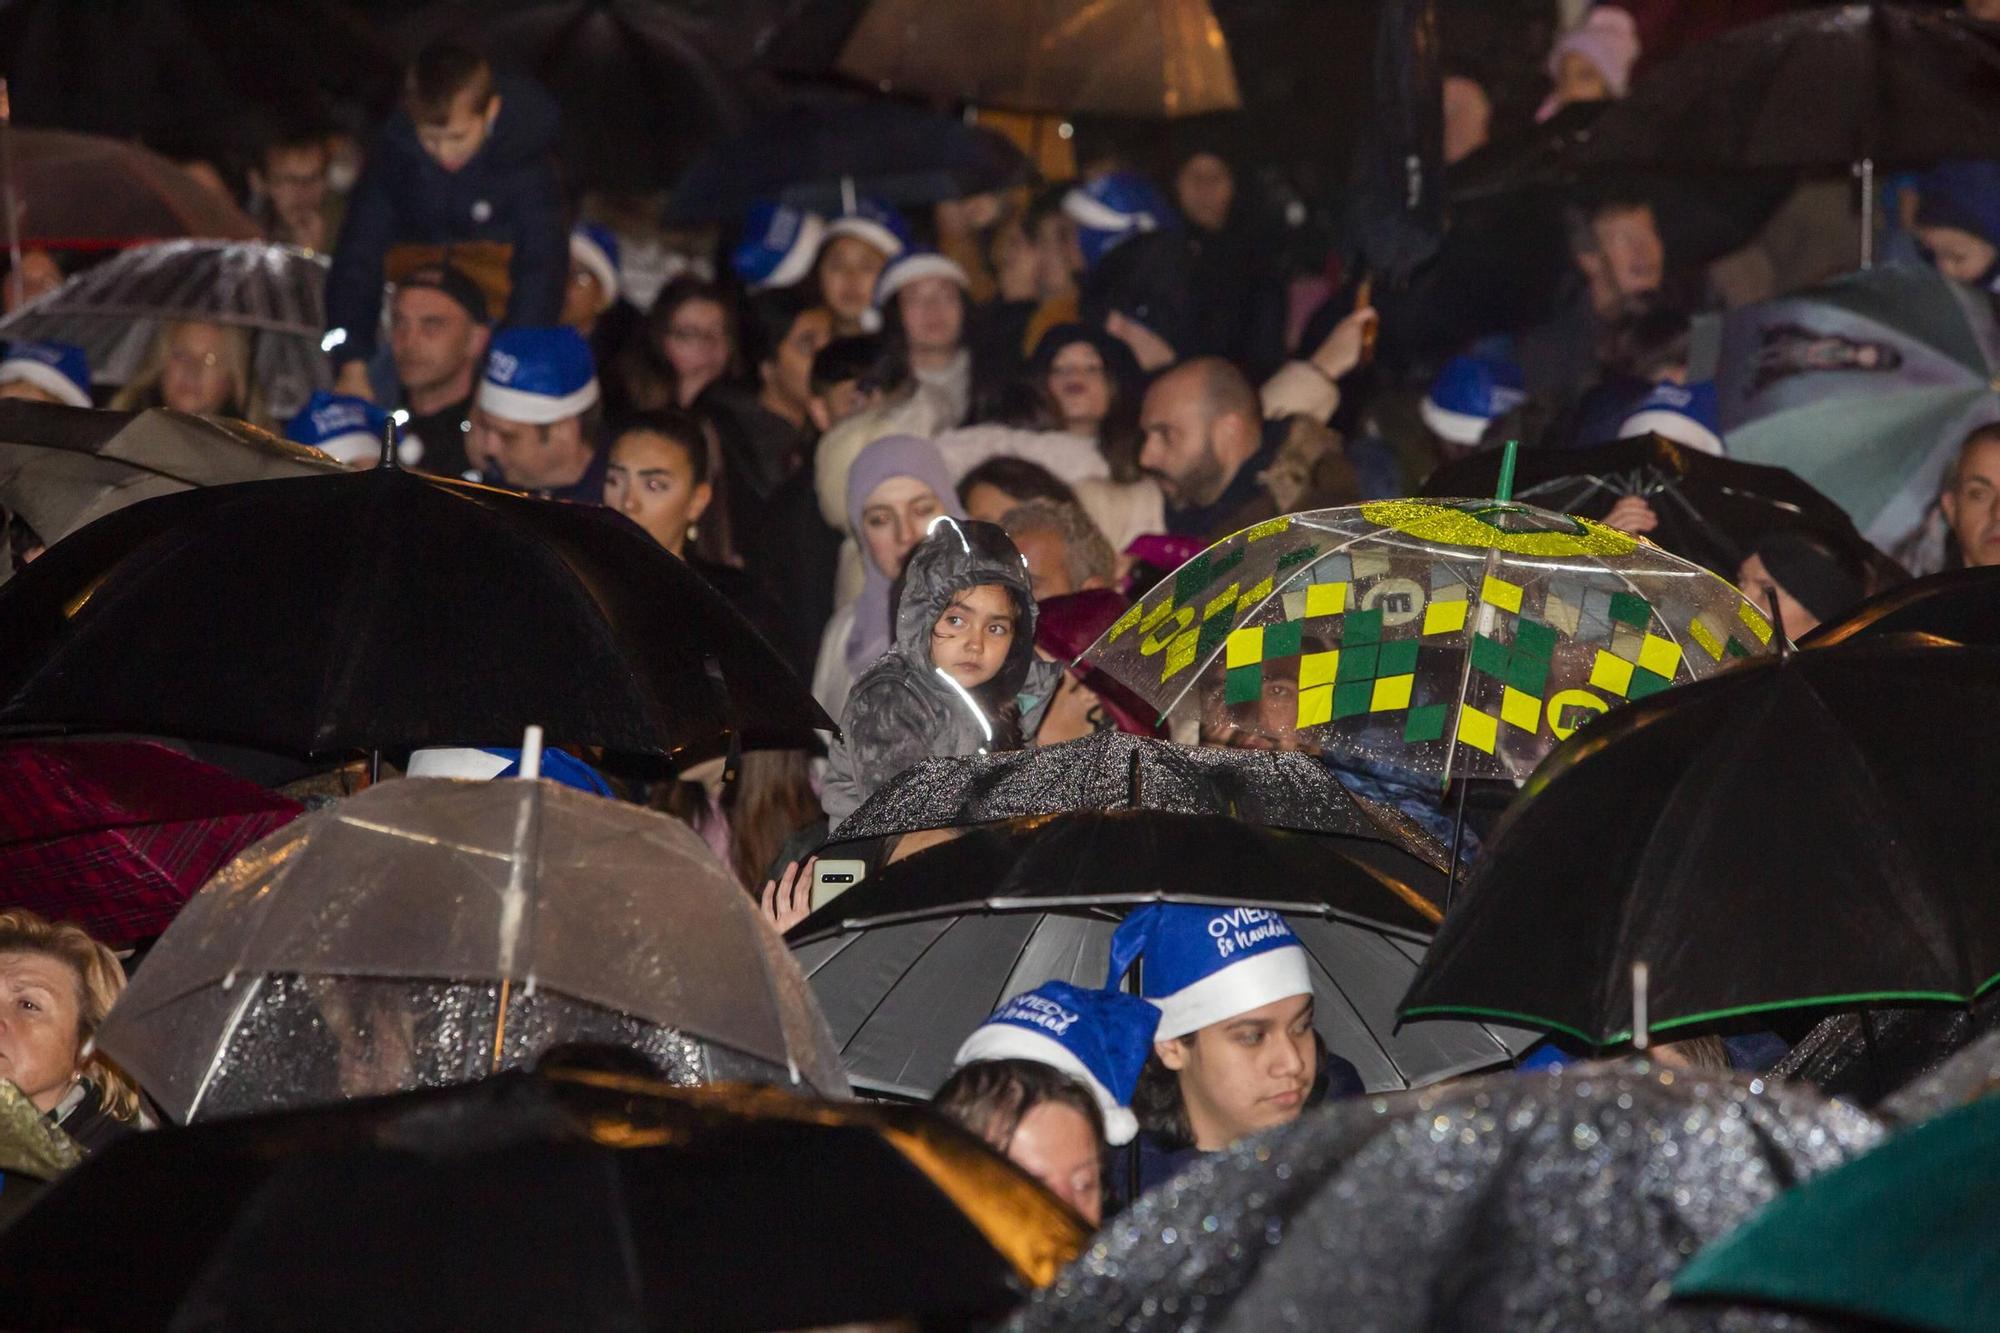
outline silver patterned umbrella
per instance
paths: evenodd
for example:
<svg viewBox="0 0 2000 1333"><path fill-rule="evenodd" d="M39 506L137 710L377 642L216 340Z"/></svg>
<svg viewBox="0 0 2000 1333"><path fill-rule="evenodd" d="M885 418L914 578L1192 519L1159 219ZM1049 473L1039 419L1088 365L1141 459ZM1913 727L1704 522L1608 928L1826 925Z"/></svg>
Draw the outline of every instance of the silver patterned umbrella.
<svg viewBox="0 0 2000 1333"><path fill-rule="evenodd" d="M675 1083L733 1079L805 1085L825 1097L848 1093L822 1017L782 942L698 836L680 821L543 781L408 779L379 784L327 810L303 817L249 849L199 892L155 946L99 1032L98 1041L177 1122L469 1081L500 1069L531 1065L553 1045L584 1042L636 1048Z"/></svg>
<svg viewBox="0 0 2000 1333"><path fill-rule="evenodd" d="M314 389L330 387L331 373L320 343L326 331L324 300L326 258L294 247L255 241L226 242L188 239L138 246L67 280L61 287L0 320L0 340L60 340L84 347L97 383L123 386L136 375L162 322L201 320L244 328L251 333L252 373L275 420L285 421L302 407Z"/></svg>
<svg viewBox="0 0 2000 1333"><path fill-rule="evenodd" d="M1882 1126L1866 1113L1802 1090L1734 1076L1708 1076L1636 1064L1578 1066L1545 1075L1505 1074L1424 1092L1342 1103L1204 1158L1110 1223L1095 1246L1015 1316L1010 1333L1182 1330L1503 1330L1644 1329L1671 1332L1818 1327L1792 1317L1734 1307L1666 1305L1667 1283L1700 1246L1730 1231L1787 1187L1861 1155L1882 1139Z"/></svg>

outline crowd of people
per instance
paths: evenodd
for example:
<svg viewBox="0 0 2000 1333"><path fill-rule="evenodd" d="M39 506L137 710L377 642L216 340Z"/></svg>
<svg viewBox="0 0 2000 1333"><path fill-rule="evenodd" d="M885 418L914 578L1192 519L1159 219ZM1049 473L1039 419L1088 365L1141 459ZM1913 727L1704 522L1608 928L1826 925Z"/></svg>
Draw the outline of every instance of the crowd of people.
<svg viewBox="0 0 2000 1333"><path fill-rule="evenodd" d="M136 371L110 392L76 346L16 342L0 358L0 398L233 418L272 428L357 470L386 465L619 513L741 610L840 728L657 778L570 762L553 777L664 811L689 823L781 932L815 907L815 854L872 795L919 761L1058 744L1110 730L1167 738L1157 710L1078 658L1152 586L1213 543L1281 515L1413 494L1433 469L1516 440L1524 452L1570 450L1640 436L1727 458L1715 383L1694 377L1691 321L1735 299L1721 270L1675 270L1654 201L1624 185L1575 191L1560 209L1560 261L1539 274L1473 275L1509 218L1476 202L1452 224L1434 268L1391 291L1340 262L1298 273L1248 175L1210 143L1190 140L1161 173L1116 157L1086 163L1077 177L902 210L860 192L835 216L772 200L662 272L620 261L630 238L573 214L554 153L561 111L546 94L468 46L445 41L415 57L388 119L341 190L327 138L290 129L271 134L248 173L249 202L270 239L327 255L326 386L288 422L270 419L244 327L197 320L165 323ZM963 1041L934 1105L1047 1185L1092 1226L1201 1155L1364 1089L1360 1075L1316 1030L1308 956L1278 912L1154 903L1125 916L1110 944L1103 991L1052 981L1012 997ZM143 1096L91 1040L125 982L121 961L77 926L0 910L0 1075L87 1151L150 1119ZM1902 181L1884 253L2000 295L2000 167L1955 162ZM1759 535L1727 577L1799 639L1915 568L1860 560L1839 535L1790 526ZM2000 566L2000 409L1953 446L1935 501L1946 567ZM1533 119L1625 94L1642 51L1631 15L1601 3L1556 41ZM1444 79L1444 154L1455 163L1512 131L1469 60ZM1256 704L1215 709L1187 739L1215 746L1312 748L1255 722ZM1662 1049L1667 1063L1765 1069L1782 1041L1697 1039ZM1340 773L1446 836L1443 800L1381 772ZM409 774L491 776L482 751L443 751L408 762ZM1628 495L1601 517L1639 537L1660 527L1654 502ZM62 280L49 254L31 251L16 286L28 300ZM17 569L43 554L43 537L10 515L7 546ZM1808 221L1801 253L1852 227L1843 209ZM1538 288L1503 321L1484 297L1507 285Z"/></svg>

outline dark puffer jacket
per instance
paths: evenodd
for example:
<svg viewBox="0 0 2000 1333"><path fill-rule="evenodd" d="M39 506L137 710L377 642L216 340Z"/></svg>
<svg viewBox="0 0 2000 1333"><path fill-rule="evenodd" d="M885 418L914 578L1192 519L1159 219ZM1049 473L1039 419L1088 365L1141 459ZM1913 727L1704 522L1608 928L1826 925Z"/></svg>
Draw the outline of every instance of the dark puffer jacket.
<svg viewBox="0 0 2000 1333"><path fill-rule="evenodd" d="M1035 608L1025 562L1004 531L991 523L942 519L908 557L895 621L893 646L855 682L841 719L842 738L831 747L822 803L834 828L879 786L921 759L1013 749L1021 737L1020 714L1038 710L1058 684L1061 666L1040 661L1034 653ZM933 627L958 592L988 583L1008 589L1018 617L1007 659L992 680L969 692L932 663L930 648Z"/></svg>

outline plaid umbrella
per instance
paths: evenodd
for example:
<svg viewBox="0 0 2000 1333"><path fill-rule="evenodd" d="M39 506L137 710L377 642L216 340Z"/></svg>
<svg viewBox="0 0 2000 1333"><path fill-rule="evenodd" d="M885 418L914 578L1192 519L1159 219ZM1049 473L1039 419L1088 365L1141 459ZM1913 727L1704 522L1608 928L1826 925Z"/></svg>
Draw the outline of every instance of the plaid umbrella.
<svg viewBox="0 0 2000 1333"><path fill-rule="evenodd" d="M23 907L53 919L74 921L108 944L123 945L160 934L204 881L243 849L298 815L300 805L157 743L129 741L18 742L0 747L0 908Z"/></svg>

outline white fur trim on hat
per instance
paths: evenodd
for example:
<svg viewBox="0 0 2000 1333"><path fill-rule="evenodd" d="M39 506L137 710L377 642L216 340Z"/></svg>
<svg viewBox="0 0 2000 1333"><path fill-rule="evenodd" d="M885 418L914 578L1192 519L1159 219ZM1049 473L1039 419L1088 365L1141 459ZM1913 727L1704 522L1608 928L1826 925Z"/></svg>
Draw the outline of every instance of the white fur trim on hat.
<svg viewBox="0 0 2000 1333"><path fill-rule="evenodd" d="M481 409L508 421L540 425L550 424L581 415L599 400L599 385L595 376L583 386L567 395L553 397L503 386L482 378L477 401Z"/></svg>
<svg viewBox="0 0 2000 1333"><path fill-rule="evenodd" d="M1219 970L1173 994L1151 999L1163 1016L1154 1040L1178 1037L1291 996L1313 994L1305 950L1297 945L1288 945L1252 955Z"/></svg>
<svg viewBox="0 0 2000 1333"><path fill-rule="evenodd" d="M341 463L350 466L363 461L373 461L379 458L382 448L381 441L368 431L351 431L324 439L312 447ZM403 456L399 446L399 460Z"/></svg>
<svg viewBox="0 0 2000 1333"><path fill-rule="evenodd" d="M570 257L591 272L604 292L607 305L619 297L621 284L618 273L609 256L600 245L585 232L578 231L571 234L569 244Z"/></svg>
<svg viewBox="0 0 2000 1333"><path fill-rule="evenodd" d="M413 751L405 770L406 777L490 780L510 766L514 760L473 747L428 747Z"/></svg>
<svg viewBox="0 0 2000 1333"><path fill-rule="evenodd" d="M969 290L969 280L962 267L948 257L938 254L916 254L894 261L883 273L878 283L874 304L878 308L885 308L898 292L911 283L925 278L938 277L948 278L964 290Z"/></svg>
<svg viewBox="0 0 2000 1333"><path fill-rule="evenodd" d="M1154 230L1159 222L1146 212L1128 214L1119 212L1078 187L1066 192L1061 205L1062 211L1074 222L1093 231L1120 232L1135 228L1142 231Z"/></svg>
<svg viewBox="0 0 2000 1333"><path fill-rule="evenodd" d="M1683 413L1661 409L1649 409L1634 414L1623 422L1619 431L1620 439L1649 434L1656 434L1676 443L1716 456L1723 456L1725 452L1722 440L1699 421Z"/></svg>
<svg viewBox="0 0 2000 1333"><path fill-rule="evenodd" d="M40 361L24 357L0 362L0 385L13 382L27 382L52 393L62 402L73 407L88 408L92 406L89 395L70 379L52 366Z"/></svg>
<svg viewBox="0 0 2000 1333"><path fill-rule="evenodd" d="M759 290L789 287L803 280L813 269L828 231L827 225L817 214L807 213L803 218L793 245L775 269L752 289Z"/></svg>
<svg viewBox="0 0 2000 1333"><path fill-rule="evenodd" d="M868 244L890 259L900 256L906 248L904 244L889 227L873 219L857 215L846 215L824 223L824 238L829 241L838 236L851 236Z"/></svg>
<svg viewBox="0 0 2000 1333"><path fill-rule="evenodd" d="M960 1047L953 1061L956 1068L977 1062L1007 1059L1024 1059L1054 1067L1078 1080L1096 1099L1105 1123L1106 1141L1113 1146L1123 1146L1135 1137L1139 1126L1131 1109L1118 1105L1107 1090L1075 1054L1055 1039L1010 1023L988 1023L975 1030Z"/></svg>
<svg viewBox="0 0 2000 1333"><path fill-rule="evenodd" d="M1420 401L1419 408L1421 418L1426 426L1441 438L1449 442L1462 445L1475 445L1480 442L1489 423L1488 419L1474 414L1452 411L1439 406L1427 396Z"/></svg>

